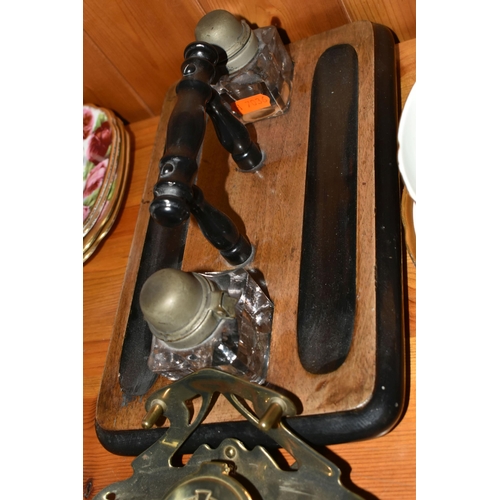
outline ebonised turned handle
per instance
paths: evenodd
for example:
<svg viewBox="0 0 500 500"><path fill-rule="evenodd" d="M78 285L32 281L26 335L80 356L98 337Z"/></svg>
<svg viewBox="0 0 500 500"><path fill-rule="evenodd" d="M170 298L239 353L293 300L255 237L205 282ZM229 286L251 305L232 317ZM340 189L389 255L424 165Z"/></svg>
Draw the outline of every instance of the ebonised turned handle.
<svg viewBox="0 0 500 500"><path fill-rule="evenodd" d="M155 198L150 207L151 216L159 223L167 227L173 227L181 223L189 218L189 212L188 203L185 196L190 196L190 189L193 184L198 169L197 158L204 138L206 126L206 106L212 95L212 89L210 84L215 75L218 58L217 52L210 44L202 42L193 42L187 46L184 54L185 59L181 67L182 77L176 88L177 100L168 123L165 153L159 164L159 179L154 189Z"/></svg>

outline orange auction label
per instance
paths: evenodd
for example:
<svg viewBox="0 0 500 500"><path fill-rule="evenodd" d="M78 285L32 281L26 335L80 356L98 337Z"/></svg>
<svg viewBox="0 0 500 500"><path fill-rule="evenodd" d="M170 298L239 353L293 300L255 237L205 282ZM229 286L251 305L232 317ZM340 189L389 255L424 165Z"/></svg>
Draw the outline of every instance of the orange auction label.
<svg viewBox="0 0 500 500"><path fill-rule="evenodd" d="M270 98L262 94L258 94L234 102L233 105L242 116L251 112L266 108L271 106Z"/></svg>

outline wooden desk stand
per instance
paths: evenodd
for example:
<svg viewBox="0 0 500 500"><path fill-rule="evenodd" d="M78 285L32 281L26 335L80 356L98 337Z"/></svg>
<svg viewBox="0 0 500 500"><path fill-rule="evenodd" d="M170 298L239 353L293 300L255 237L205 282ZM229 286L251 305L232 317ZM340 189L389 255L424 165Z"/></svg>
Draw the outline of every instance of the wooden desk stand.
<svg viewBox="0 0 500 500"><path fill-rule="evenodd" d="M270 298L275 304L268 383L294 397L302 408L302 415L287 422L294 431L312 444L324 445L374 437L389 431L400 418L404 402L404 351L401 232L399 214L400 188L396 157L397 105L394 42L388 29L368 22L358 22L291 44L289 48L294 64L292 103L287 113L281 117L260 121L248 126L252 136L266 154L266 163L260 171L250 174L238 172L230 156L219 143L210 123L207 129L197 181L210 203L229 215L256 248L255 259L251 266L264 279ZM312 81L317 61L326 49L338 44L349 44L356 50L359 70L356 259L356 308L351 347L346 360L335 372L315 376L304 370L298 358L297 343L297 310L303 227L305 180L307 163ZM182 255L182 269L186 271L216 271L228 269L225 261L203 236L192 220L185 235L180 231L158 238L147 236L164 228L151 228L149 206L153 198L152 189L158 177L158 163L163 153L169 116L175 102L175 92L171 89L165 99L110 345L97 406L96 427L99 438L106 449L119 454L139 454L162 435L166 428L144 431L141 427L146 396L169 382L159 376L143 397L125 397L119 383L120 361L129 322L139 315L134 305L141 265L144 273L169 262L174 267ZM248 446L271 443L221 398L187 444L186 451L193 451L203 442L215 447L225 436L239 438ZM168 253L168 260L152 255L151 240L167 245L158 251ZM136 363L146 363L142 353Z"/></svg>

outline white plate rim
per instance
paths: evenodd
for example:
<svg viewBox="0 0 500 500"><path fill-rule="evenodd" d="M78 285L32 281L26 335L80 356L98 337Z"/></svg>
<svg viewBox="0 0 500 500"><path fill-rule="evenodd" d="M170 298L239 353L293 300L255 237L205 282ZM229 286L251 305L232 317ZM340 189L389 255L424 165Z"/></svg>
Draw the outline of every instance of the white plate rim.
<svg viewBox="0 0 500 500"><path fill-rule="evenodd" d="M398 141L399 145L398 152L398 159L399 169L406 187L411 198L416 202L416 170L414 177L410 175L404 163L403 156L403 150L402 145L404 140L404 136L407 129L407 124L416 112L416 81L409 93L401 116L398 132Z"/></svg>

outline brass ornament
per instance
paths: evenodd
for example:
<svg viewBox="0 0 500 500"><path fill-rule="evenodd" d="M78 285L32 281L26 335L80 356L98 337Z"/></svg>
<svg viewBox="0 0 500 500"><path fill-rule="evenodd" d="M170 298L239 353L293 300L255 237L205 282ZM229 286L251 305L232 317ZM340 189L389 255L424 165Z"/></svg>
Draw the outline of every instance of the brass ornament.
<svg viewBox="0 0 500 500"><path fill-rule="evenodd" d="M94 500L299 500L323 499L362 500L358 495L346 489L340 482L340 469L306 444L290 431L283 422L282 417L293 417L297 412L294 403L287 397L271 389L215 369L207 368L188 376L154 392L146 402L147 414L143 421L143 428L151 428L160 416L168 418L170 425L165 435L132 462L134 473L129 479L110 485L95 496ZM267 434L292 455L296 461L289 470L282 469L266 449L261 446L248 450L241 441L233 438L224 439L215 450L206 445L199 446L185 466L175 466L173 459L181 446L207 415L218 393L223 395L248 421ZM196 415L191 416L191 403L196 397L201 397L201 406Z"/></svg>

